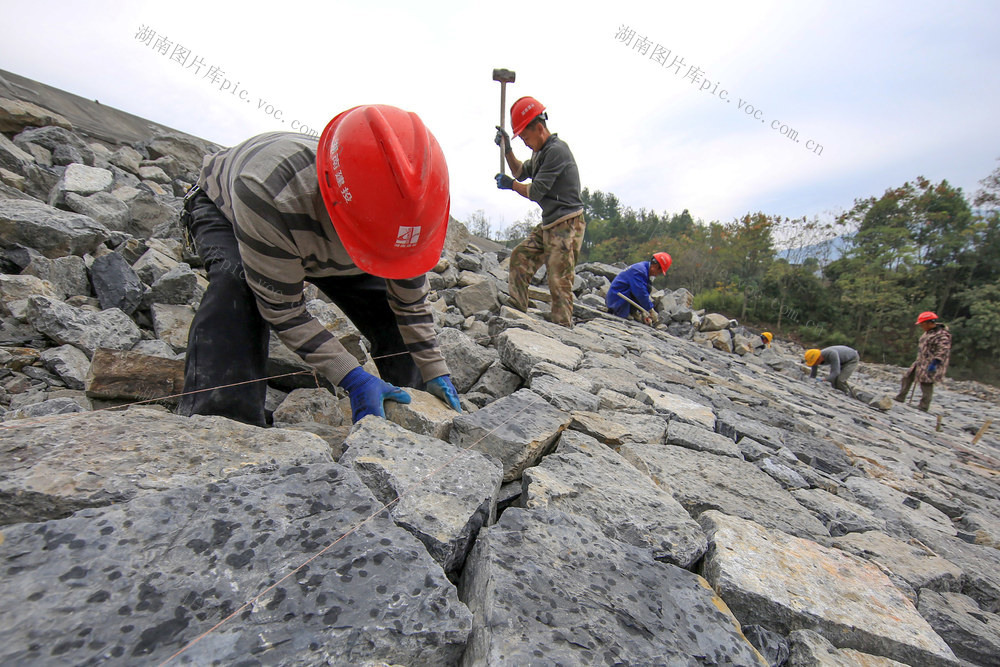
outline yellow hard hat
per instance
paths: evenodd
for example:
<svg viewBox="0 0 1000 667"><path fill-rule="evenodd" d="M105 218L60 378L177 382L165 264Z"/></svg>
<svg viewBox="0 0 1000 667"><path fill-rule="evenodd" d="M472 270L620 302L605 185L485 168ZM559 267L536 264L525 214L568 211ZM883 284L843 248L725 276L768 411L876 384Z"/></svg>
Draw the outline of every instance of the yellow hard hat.
<svg viewBox="0 0 1000 667"><path fill-rule="evenodd" d="M820 361L821 355L821 350L813 348L815 349L809 349L804 353L804 357L805 361L808 366L814 366Z"/></svg>
<svg viewBox="0 0 1000 667"><path fill-rule="evenodd" d="M771 343L773 339L773 335L769 332L766 331L761 334L761 337L769 344Z"/></svg>

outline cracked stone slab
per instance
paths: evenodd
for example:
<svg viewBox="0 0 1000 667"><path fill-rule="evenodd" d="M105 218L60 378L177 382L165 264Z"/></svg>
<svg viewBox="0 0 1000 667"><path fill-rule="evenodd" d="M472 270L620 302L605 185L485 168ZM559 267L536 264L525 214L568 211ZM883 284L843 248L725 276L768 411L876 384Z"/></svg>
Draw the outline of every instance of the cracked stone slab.
<svg viewBox="0 0 1000 667"><path fill-rule="evenodd" d="M753 464L726 456L720 456L670 445L626 444L618 450L627 460L648 473L655 483L671 493L693 516L710 509L714 509L755 521L767 527L806 537L829 538L828 530L787 491Z"/></svg>
<svg viewBox="0 0 1000 667"><path fill-rule="evenodd" d="M654 560L648 551L606 538L592 521L554 510L529 510L512 508L504 512L497 524L483 531L471 553L460 586L460 596L474 614L473 630L462 664L467 666L548 664L579 665L602 664L654 665L703 664L764 665L768 664L742 635L733 616L702 578L681 568Z"/></svg>
<svg viewBox="0 0 1000 667"><path fill-rule="evenodd" d="M799 489L790 491L797 501L816 515L819 520L824 523L832 535L836 537L855 532L876 531L885 531L885 521L874 514L870 509L822 489Z"/></svg>
<svg viewBox="0 0 1000 667"><path fill-rule="evenodd" d="M698 521L709 535L710 547L704 563L705 577L743 623L759 624L782 634L801 629L813 629L839 648L849 648L913 664L953 666L957 664L954 653L919 614L914 606L877 566L847 553L777 531L769 530L758 524L713 510L703 514Z"/></svg>
<svg viewBox="0 0 1000 667"><path fill-rule="evenodd" d="M973 598L984 610L1000 614L1000 552L992 548L966 542L956 538L939 533L935 535L927 535L922 541L938 555L961 568L963 572L962 593Z"/></svg>
<svg viewBox="0 0 1000 667"><path fill-rule="evenodd" d="M529 378L533 367L540 362L548 362L570 370L577 370L583 358L583 353L575 347L571 347L545 335L524 329L507 329L497 338L497 347L502 362L524 379Z"/></svg>
<svg viewBox="0 0 1000 667"><path fill-rule="evenodd" d="M79 509L123 501L145 492L219 478L246 465L275 461L290 462L307 456L330 460L329 446L319 436L282 429L257 428L221 417L183 417L150 408L131 408L123 412L102 411L61 416L19 425L16 421L0 427L0 525L62 517Z"/></svg>
<svg viewBox="0 0 1000 667"><path fill-rule="evenodd" d="M496 504L503 472L500 462L474 450L465 450L438 439L414 433L383 419L368 416L355 425L343 445L347 450L340 460L341 464L351 466L381 503L393 503L390 511L395 522L422 542L432 557L451 575L458 574L480 528L495 521Z"/></svg>
<svg viewBox="0 0 1000 667"><path fill-rule="evenodd" d="M666 439L667 444L683 447L690 449L740 459L744 459L741 450L732 439L708 429L677 421L673 421L668 425Z"/></svg>
<svg viewBox="0 0 1000 667"><path fill-rule="evenodd" d="M877 480L854 476L846 479L844 483L856 498L859 503L869 508L878 516L886 521L888 533L898 537L923 539L930 532L953 536L957 535L957 531L948 516L931 505L895 489Z"/></svg>
<svg viewBox="0 0 1000 667"><path fill-rule="evenodd" d="M637 395L638 399L651 406L659 412L669 415L671 419L701 426L705 428L715 428L716 416L711 408L688 398L652 387L646 386Z"/></svg>
<svg viewBox="0 0 1000 667"><path fill-rule="evenodd" d="M962 574L961 569L924 546L899 540L878 531L870 531L862 533L853 533L834 539L831 545L882 566L890 573L890 579L901 578L914 592L925 587L937 591L960 591Z"/></svg>
<svg viewBox="0 0 1000 667"><path fill-rule="evenodd" d="M789 634L790 652L787 667L907 667L905 664L891 659L860 652L853 649L839 649L819 634L811 630L797 630Z"/></svg>
<svg viewBox="0 0 1000 667"><path fill-rule="evenodd" d="M533 375L529 385L530 389L541 396L558 409L569 412L576 411L584 411L595 412L600 408L600 398L593 393L591 393L572 384L566 383L551 375Z"/></svg>
<svg viewBox="0 0 1000 667"><path fill-rule="evenodd" d="M539 395L527 389L522 389L508 396L497 400L474 413L457 415L452 422L452 428L449 438L452 443L464 448L471 448L498 458L504 465L504 483L519 479L525 469L536 464L552 447L559 434L569 426L571 416L547 404Z"/></svg>
<svg viewBox="0 0 1000 667"><path fill-rule="evenodd" d="M924 588L919 595L918 608L923 616L959 657L974 664L992 667L1000 666L1000 616L981 610L974 600L958 593L948 592L938 592Z"/></svg>
<svg viewBox="0 0 1000 667"><path fill-rule="evenodd" d="M572 413L572 419L569 429L588 435L609 446L616 447L629 442L648 443L663 443L668 426L666 419L653 415L616 415L610 412L600 413L577 411Z"/></svg>
<svg viewBox="0 0 1000 667"><path fill-rule="evenodd" d="M193 485L150 494L113 507L85 510L65 519L5 528L2 558L4 586L0 588L0 664L160 664L249 602L248 606L181 654L177 664L244 664L251 658L258 664L455 664L462 654L471 626L471 616L440 568L417 541L382 512L362 525L380 506L351 469L314 459L311 465L258 467L215 483Z"/></svg>
<svg viewBox="0 0 1000 667"><path fill-rule="evenodd" d="M539 465L526 470L523 477L524 508L553 508L572 514L586 516L600 526L607 537L650 550L655 559L688 568L702 556L708 546L701 529L676 500L609 447L583 434L567 431L561 436L555 453L545 457Z"/></svg>

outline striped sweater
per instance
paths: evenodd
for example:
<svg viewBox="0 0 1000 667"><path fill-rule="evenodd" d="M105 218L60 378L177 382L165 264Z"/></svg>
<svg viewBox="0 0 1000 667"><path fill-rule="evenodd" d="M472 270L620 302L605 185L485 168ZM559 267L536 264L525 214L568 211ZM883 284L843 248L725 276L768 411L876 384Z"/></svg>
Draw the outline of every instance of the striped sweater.
<svg viewBox="0 0 1000 667"><path fill-rule="evenodd" d="M364 273L356 267L337 235L320 194L316 169L317 138L301 134L274 132L261 135L205 158L198 184L233 225L245 271L245 278L255 295L262 317L273 327L282 342L336 385L358 362L327 329L306 310L302 282L312 277L349 276ZM450 372L437 345L432 315L426 296L429 290L425 274L408 280L386 280L389 303L403 339L425 381Z"/></svg>

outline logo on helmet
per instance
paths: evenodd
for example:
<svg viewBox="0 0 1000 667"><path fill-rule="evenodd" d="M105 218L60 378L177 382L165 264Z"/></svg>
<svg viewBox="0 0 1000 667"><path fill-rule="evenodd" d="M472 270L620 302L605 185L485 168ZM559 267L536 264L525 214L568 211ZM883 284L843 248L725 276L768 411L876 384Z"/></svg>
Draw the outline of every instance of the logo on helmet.
<svg viewBox="0 0 1000 667"><path fill-rule="evenodd" d="M421 227L416 227L400 226L398 229L395 247L409 247L417 245L420 235Z"/></svg>

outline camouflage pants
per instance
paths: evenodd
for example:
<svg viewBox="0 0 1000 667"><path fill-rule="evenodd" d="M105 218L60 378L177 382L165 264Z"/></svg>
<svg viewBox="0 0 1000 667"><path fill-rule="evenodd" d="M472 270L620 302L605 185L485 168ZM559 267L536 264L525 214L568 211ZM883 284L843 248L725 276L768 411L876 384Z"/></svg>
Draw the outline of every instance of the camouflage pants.
<svg viewBox="0 0 1000 667"><path fill-rule="evenodd" d="M934 382L919 382L921 390L921 397L917 408L926 412L928 411L932 400L934 389ZM905 402L916 375L915 368L911 366L911 369L903 376L901 384L901 390L895 398L896 402Z"/></svg>
<svg viewBox="0 0 1000 667"><path fill-rule="evenodd" d="M573 294L572 289L575 276L575 267L584 237L585 227L584 216L580 214L547 229L537 225L531 232L512 252L510 260L509 279L509 292L513 307L526 312L529 304L528 287L530 280L543 263L546 267L548 284L552 300L551 321L572 329Z"/></svg>

